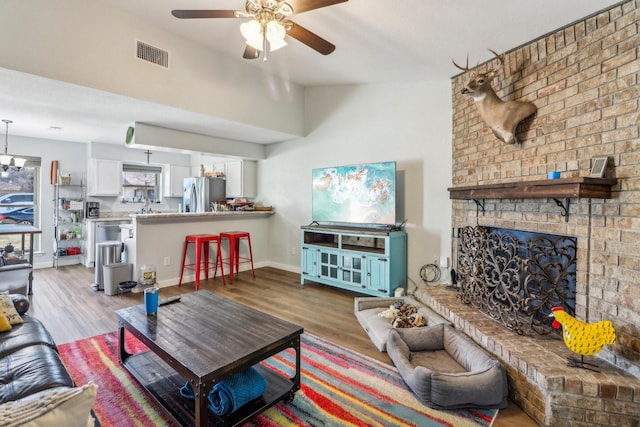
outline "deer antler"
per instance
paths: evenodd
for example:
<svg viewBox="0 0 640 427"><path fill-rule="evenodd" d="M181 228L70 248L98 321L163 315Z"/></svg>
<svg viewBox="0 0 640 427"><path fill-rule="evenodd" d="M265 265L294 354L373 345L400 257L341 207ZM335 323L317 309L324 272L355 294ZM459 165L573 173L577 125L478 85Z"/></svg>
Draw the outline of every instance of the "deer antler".
<svg viewBox="0 0 640 427"><path fill-rule="evenodd" d="M467 72L471 70L468 64L469 58L467 53L466 63L466 65L467 66L463 67L459 65L452 59L452 62L455 67L465 72ZM504 65L504 58L505 56L503 52L503 54L499 54L493 50L491 49L487 49L492 53L493 53L500 63L500 65Z"/></svg>
<svg viewBox="0 0 640 427"><path fill-rule="evenodd" d="M452 58L452 62L454 66L463 71L466 72L470 71L469 64L468 66L469 57L467 53L466 63L466 67L462 67L455 63L455 62Z"/></svg>
<svg viewBox="0 0 640 427"><path fill-rule="evenodd" d="M504 65L504 58L505 56L503 52L503 54L499 54L494 51L495 50L489 49L488 50L492 53L493 53L498 60L499 60L501 65Z"/></svg>

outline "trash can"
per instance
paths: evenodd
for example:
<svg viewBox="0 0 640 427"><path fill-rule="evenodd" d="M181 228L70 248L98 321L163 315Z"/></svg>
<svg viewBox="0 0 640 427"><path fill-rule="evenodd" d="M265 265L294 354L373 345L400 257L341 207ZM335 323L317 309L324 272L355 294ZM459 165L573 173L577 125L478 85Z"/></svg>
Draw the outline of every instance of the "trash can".
<svg viewBox="0 0 640 427"><path fill-rule="evenodd" d="M120 263L123 249L123 243L119 241L104 241L96 244L95 271L95 277L93 287L94 290L104 290L104 283L103 266L110 264Z"/></svg>
<svg viewBox="0 0 640 427"><path fill-rule="evenodd" d="M123 282L127 282L132 280L132 264L124 263L116 263L114 264L107 264L103 266L104 290L105 295L116 295L120 294L119 284ZM129 288L126 292L130 291Z"/></svg>

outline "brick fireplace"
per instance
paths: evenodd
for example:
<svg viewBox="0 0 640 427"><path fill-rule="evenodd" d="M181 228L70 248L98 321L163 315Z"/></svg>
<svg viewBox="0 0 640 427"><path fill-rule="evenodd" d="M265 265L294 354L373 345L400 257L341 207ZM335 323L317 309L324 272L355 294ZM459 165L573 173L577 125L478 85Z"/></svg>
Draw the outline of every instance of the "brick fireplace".
<svg viewBox="0 0 640 427"><path fill-rule="evenodd" d="M464 74L452 78L453 131L453 189L466 188L474 197L452 197L452 225L454 230L475 225L571 236L576 238L575 299L575 316L588 323L610 318L616 328L617 342L597 354L605 368L601 374L567 368L565 359L570 353L561 341L517 335L458 299L453 291L435 287L429 291L430 304L508 365L511 397L541 425L639 425L640 409L640 283L640 119L639 0L624 2L507 52L502 71L492 84L500 98L534 102L538 112L519 126L517 134L520 144L504 144L485 126L472 101L459 93L469 76ZM607 182L600 182L611 191L608 197L586 191L592 158L608 155ZM537 183L547 185L546 175L552 171L559 171L562 177L556 182L586 186L575 193L536 195ZM493 189L512 185L523 191L510 197ZM499 67L498 60L477 66L478 71ZM451 246L456 248L459 242L455 236Z"/></svg>

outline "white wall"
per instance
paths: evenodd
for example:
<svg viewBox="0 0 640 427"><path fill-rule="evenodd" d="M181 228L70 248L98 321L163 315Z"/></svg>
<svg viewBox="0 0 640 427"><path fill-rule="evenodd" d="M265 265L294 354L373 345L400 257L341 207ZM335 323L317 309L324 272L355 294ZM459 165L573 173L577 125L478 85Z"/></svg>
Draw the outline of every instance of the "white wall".
<svg viewBox="0 0 640 427"><path fill-rule="evenodd" d="M274 265L292 271L299 271L300 226L311 222L311 168L366 162L396 161L399 177L404 179L404 203L401 208L407 221L408 243L408 269L410 280L420 283L419 268L440 255L450 256L451 212L447 189L451 184L451 92L449 80L440 82L383 84L360 86L339 86L307 88L305 96L305 138L267 146L267 159L259 163L259 201L275 207L276 213L270 220L270 259Z"/></svg>

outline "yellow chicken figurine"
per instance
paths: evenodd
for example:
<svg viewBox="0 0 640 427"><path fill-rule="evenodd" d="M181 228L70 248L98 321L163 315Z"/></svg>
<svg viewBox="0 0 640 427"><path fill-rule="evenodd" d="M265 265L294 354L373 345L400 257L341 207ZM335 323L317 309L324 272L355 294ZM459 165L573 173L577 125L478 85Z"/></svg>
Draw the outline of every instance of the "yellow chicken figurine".
<svg viewBox="0 0 640 427"><path fill-rule="evenodd" d="M584 356L592 355L600 351L603 346L609 344L613 344L616 339L616 335L615 330L611 321L605 320L591 324L583 322L566 313L562 307L553 307L552 312L555 319L552 325L555 329L559 329L562 325L562 333L565 344L572 351L580 355L580 359L572 358L568 358L568 366L578 367L598 372L594 369L590 368L584 365L598 366L584 362Z"/></svg>

